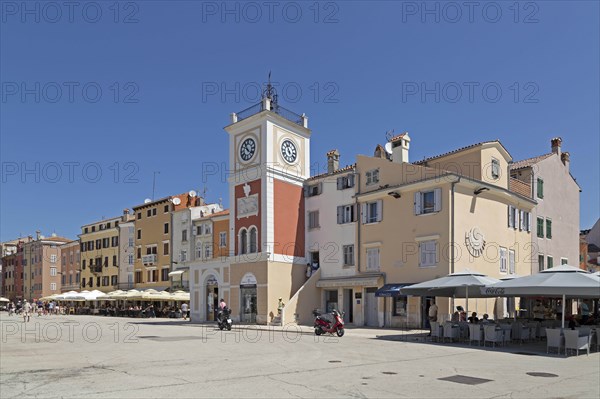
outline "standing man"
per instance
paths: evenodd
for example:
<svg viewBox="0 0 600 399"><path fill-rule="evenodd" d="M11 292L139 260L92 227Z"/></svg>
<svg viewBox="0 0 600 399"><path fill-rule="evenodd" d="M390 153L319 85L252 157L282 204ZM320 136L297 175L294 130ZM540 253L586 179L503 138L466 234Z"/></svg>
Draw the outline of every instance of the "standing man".
<svg viewBox="0 0 600 399"><path fill-rule="evenodd" d="M429 308L428 314L430 322L434 322L437 321L438 313L438 308L435 302L435 300L433 300L431 305Z"/></svg>
<svg viewBox="0 0 600 399"><path fill-rule="evenodd" d="M181 305L181 309L182 315L184 320L187 320L188 308L187 302L186 304L185 302Z"/></svg>
<svg viewBox="0 0 600 399"><path fill-rule="evenodd" d="M542 304L541 301L538 300L533 308L533 312L534 320L540 322L544 320L545 312L545 308Z"/></svg>
<svg viewBox="0 0 600 399"><path fill-rule="evenodd" d="M30 320L31 305L25 298L23 305L23 316L24 322L29 322Z"/></svg>
<svg viewBox="0 0 600 399"><path fill-rule="evenodd" d="M589 319L590 313L589 308L586 302L584 300L581 304L580 310L581 316L581 323L582 325L586 324Z"/></svg>

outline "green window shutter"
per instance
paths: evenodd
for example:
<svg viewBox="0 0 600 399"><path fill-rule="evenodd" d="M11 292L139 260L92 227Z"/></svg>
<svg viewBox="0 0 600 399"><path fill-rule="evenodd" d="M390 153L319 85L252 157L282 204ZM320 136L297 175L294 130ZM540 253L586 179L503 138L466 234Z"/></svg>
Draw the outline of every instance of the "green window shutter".
<svg viewBox="0 0 600 399"><path fill-rule="evenodd" d="M537 220L537 237L542 238L544 237L544 221L543 219L538 217Z"/></svg>
<svg viewBox="0 0 600 399"><path fill-rule="evenodd" d="M546 219L546 237L550 239L552 238L552 220L548 219Z"/></svg>
<svg viewBox="0 0 600 399"><path fill-rule="evenodd" d="M542 179L538 178L537 181L537 197L540 198L544 198L543 181Z"/></svg>

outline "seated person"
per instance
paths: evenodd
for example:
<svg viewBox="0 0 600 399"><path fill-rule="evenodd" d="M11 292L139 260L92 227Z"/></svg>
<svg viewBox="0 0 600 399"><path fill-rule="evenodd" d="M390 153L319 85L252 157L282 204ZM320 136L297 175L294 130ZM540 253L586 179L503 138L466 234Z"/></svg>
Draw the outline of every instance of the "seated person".
<svg viewBox="0 0 600 399"><path fill-rule="evenodd" d="M494 323L492 322L494 321L489 319L489 315L486 313L485 315L484 313L482 320L481 319L481 324L489 324Z"/></svg>
<svg viewBox="0 0 600 399"><path fill-rule="evenodd" d="M467 321L466 312L465 312L463 307L461 306L457 306L457 310L459 314L459 321Z"/></svg>
<svg viewBox="0 0 600 399"><path fill-rule="evenodd" d="M460 317L459 312L457 311L453 313L451 318L451 322L455 322L457 323L459 321Z"/></svg>
<svg viewBox="0 0 600 399"><path fill-rule="evenodd" d="M477 323L479 320L476 312L472 312L472 314L468 319L469 322L472 323Z"/></svg>

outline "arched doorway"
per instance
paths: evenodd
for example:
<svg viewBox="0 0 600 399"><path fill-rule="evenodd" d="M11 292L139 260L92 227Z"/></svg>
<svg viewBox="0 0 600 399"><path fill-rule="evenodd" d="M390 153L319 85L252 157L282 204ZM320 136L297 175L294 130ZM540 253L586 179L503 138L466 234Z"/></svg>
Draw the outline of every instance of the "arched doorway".
<svg viewBox="0 0 600 399"><path fill-rule="evenodd" d="M209 275L206 280L206 310L206 321L215 321L216 317L216 309L218 308L219 296L218 286L218 282L217 278L213 275Z"/></svg>
<svg viewBox="0 0 600 399"><path fill-rule="evenodd" d="M256 323L257 307L257 280L253 273L246 273L243 277L240 283L240 302L241 306L240 313L240 319L242 323L247 323L252 324Z"/></svg>

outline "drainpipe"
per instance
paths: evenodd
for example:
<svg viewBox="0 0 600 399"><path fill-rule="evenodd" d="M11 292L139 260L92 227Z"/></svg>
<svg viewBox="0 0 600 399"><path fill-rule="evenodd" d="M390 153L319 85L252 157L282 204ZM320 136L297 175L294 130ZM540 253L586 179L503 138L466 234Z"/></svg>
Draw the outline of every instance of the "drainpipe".
<svg viewBox="0 0 600 399"><path fill-rule="evenodd" d="M461 180L459 176L456 181L452 181L451 186L451 245L451 249L450 270L453 274L455 270L455 185ZM450 315L454 310L454 296L452 296L451 302Z"/></svg>

